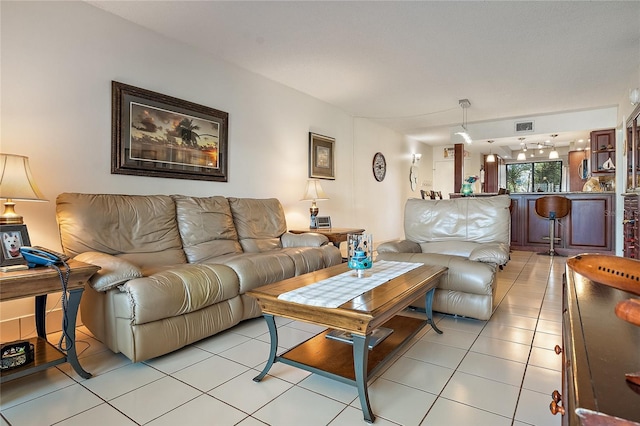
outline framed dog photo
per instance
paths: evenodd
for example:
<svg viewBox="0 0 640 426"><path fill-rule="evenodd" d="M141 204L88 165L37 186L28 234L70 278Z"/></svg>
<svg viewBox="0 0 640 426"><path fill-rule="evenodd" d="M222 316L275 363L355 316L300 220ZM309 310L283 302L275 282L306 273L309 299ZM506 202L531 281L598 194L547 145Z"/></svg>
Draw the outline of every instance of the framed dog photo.
<svg viewBox="0 0 640 426"><path fill-rule="evenodd" d="M22 224L23 225L0 225L0 238L2 245L0 252L0 266L6 266L23 264L27 264L20 251L20 247L31 245L26 225Z"/></svg>

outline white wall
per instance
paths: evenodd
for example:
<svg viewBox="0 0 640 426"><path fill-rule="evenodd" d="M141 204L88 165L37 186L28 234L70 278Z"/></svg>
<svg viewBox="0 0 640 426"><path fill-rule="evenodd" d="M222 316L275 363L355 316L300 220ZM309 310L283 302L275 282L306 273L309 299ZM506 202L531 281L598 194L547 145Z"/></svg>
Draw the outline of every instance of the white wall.
<svg viewBox="0 0 640 426"><path fill-rule="evenodd" d="M294 90L201 53L187 46L163 37L82 2L0 2L1 25L1 152L28 155L34 176L49 203L18 202L17 209L24 217L33 244L60 249L55 213L55 198L60 192L214 195L281 199L290 228L307 227L309 202L300 201L308 173L308 131L336 138L336 179L321 182L330 199L319 203L320 215L330 215L335 227L364 227L378 241L402 237L402 208L407 197L412 196L408 179L411 152L419 145L388 129L363 119L355 120L343 111ZM229 112L229 181L225 183L116 175L110 174L111 138L111 80L133 85ZM0 319L14 318L32 313L32 301L1 304ZM387 177L381 184L372 179L371 160L376 151L384 152L388 163Z"/></svg>

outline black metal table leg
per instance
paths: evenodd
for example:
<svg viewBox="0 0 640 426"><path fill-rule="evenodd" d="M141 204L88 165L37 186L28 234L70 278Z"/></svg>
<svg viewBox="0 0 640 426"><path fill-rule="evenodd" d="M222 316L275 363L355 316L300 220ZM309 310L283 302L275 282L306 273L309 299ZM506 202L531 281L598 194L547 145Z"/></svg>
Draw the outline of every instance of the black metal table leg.
<svg viewBox="0 0 640 426"><path fill-rule="evenodd" d="M43 295L35 296L35 315L37 335L42 338L46 338L45 310L46 308L47 294Z"/></svg>
<svg viewBox="0 0 640 426"><path fill-rule="evenodd" d="M367 376L368 352L368 344L370 339L370 335L360 335L352 334L353 342L353 350L356 385L365 421L370 423L374 423L375 417L371 409L368 395Z"/></svg>
<svg viewBox="0 0 640 426"><path fill-rule="evenodd" d="M77 357L76 342L75 336L76 328L76 320L80 301L84 288L71 290L69 292L68 307L66 313L63 314L67 316L66 317L64 332L64 338L66 342L67 361L69 362L78 375L86 379L90 378L92 375L83 369L80 364Z"/></svg>
<svg viewBox="0 0 640 426"><path fill-rule="evenodd" d="M432 310L433 300L435 288L426 293L425 300L425 309L427 317L427 323L430 324L434 331L439 334L443 334L443 332L438 328L433 320L433 314Z"/></svg>
<svg viewBox="0 0 640 426"><path fill-rule="evenodd" d="M262 380L266 375L275 361L277 352L278 342L277 328L275 322L274 316L269 314L263 314L265 319L269 330L270 336L270 350L269 357L265 366L261 373L252 380L258 382Z"/></svg>

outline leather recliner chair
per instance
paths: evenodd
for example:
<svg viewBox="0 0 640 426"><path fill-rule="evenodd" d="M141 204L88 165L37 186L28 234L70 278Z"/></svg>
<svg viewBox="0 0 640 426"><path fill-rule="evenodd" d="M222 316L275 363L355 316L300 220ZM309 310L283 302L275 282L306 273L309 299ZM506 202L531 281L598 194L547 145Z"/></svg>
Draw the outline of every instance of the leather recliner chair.
<svg viewBox="0 0 640 426"><path fill-rule="evenodd" d="M379 260L407 261L448 267L448 272L442 277L434 296L433 309L435 311L486 320L490 318L495 307L495 286L497 269L508 262L510 245L510 199L508 195L490 197L468 197L445 200L433 200L409 199L405 206L404 225L405 239L380 244L377 249ZM416 300L415 305L419 307L425 306L423 300Z"/></svg>

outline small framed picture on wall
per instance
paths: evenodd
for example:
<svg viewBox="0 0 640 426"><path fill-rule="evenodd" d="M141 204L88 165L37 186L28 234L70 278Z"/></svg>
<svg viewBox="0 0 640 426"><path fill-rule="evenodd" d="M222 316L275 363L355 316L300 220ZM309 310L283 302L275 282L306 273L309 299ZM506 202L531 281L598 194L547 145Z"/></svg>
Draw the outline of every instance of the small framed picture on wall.
<svg viewBox="0 0 640 426"><path fill-rule="evenodd" d="M335 139L333 138L309 132L309 178L331 179L335 179L335 168L334 149Z"/></svg>

